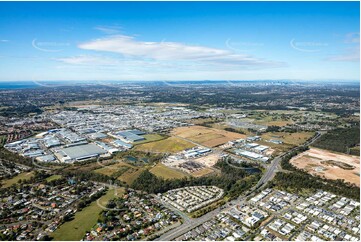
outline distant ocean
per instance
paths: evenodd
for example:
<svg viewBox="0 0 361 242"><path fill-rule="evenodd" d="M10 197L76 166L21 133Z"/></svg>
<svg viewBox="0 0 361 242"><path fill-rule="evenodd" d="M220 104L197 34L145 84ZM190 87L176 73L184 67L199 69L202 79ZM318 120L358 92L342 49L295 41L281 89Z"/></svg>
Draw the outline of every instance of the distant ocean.
<svg viewBox="0 0 361 242"><path fill-rule="evenodd" d="M33 88L40 86L33 82L26 81L24 82L0 82L0 89L16 89Z"/></svg>
<svg viewBox="0 0 361 242"><path fill-rule="evenodd" d="M294 84L301 84L306 85L310 84L323 85L331 84L335 85L352 86L360 86L360 81L299 81L277 80L259 80L251 81L247 80L239 81L223 81L225 80L211 81L205 80L203 81L103 81L83 81L42 81L38 84L34 82L30 81L8 81L0 82L0 90L9 89L16 89L39 88L46 86L50 87L69 86L96 85L110 84L119 85L135 85L133 84L142 85L167 85L172 84L195 85L222 85L231 83L238 84L262 84L266 83L273 84L281 84L285 85Z"/></svg>

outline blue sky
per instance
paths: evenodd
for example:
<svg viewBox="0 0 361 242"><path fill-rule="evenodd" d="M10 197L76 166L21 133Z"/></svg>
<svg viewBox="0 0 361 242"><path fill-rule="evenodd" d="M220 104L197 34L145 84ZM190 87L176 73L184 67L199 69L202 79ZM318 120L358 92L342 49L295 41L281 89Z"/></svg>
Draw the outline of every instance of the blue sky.
<svg viewBox="0 0 361 242"><path fill-rule="evenodd" d="M307 80L359 80L360 71L359 66L359 23L360 19L359 2L106 2L65 2L61 3L29 2L0 2L0 81L35 80L218 80L271 80L284 79Z"/></svg>

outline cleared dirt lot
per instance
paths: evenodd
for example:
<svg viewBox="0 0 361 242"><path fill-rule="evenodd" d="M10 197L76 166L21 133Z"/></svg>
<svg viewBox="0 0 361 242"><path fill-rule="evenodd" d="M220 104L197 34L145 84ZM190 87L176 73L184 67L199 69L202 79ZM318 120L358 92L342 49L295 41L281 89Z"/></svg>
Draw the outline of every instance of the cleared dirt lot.
<svg viewBox="0 0 361 242"><path fill-rule="evenodd" d="M179 127L174 129L171 133L178 136L191 140L194 142L199 143L205 146L212 147L214 147L225 143L229 141L246 137L245 135L226 131L213 128L211 128L200 126L191 126L189 127Z"/></svg>
<svg viewBox="0 0 361 242"><path fill-rule="evenodd" d="M220 154L218 153L211 153L211 154L197 158L196 157L195 161L204 165L208 167L211 167L215 165L220 158Z"/></svg>
<svg viewBox="0 0 361 242"><path fill-rule="evenodd" d="M306 151L295 157L290 160L291 164L301 169L305 170L311 174L314 175L322 176L329 179L343 179L347 182L353 183L360 187L360 176L359 178L360 170L360 161L358 156L354 156L343 154L336 153L325 150L315 148L311 148L310 150Z"/></svg>
<svg viewBox="0 0 361 242"><path fill-rule="evenodd" d="M209 174L214 173L214 172L215 171L210 168L209 168L206 167L202 169L198 171L192 173L192 176L197 177L201 177Z"/></svg>

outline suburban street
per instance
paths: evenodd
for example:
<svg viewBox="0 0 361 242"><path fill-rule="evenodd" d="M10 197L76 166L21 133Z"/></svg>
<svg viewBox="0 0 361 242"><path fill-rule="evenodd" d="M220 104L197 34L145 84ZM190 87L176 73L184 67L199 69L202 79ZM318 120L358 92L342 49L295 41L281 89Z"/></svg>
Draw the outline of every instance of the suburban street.
<svg viewBox="0 0 361 242"><path fill-rule="evenodd" d="M169 241L174 239L189 231L194 228L211 219L222 211L227 211L230 207L234 200L228 202L223 210L219 208L212 211L198 218L193 219L191 218L186 220L189 221L182 224L182 225L171 230L167 232L155 240L160 241ZM249 197L254 194L255 191L267 184L267 182L271 180L275 175L275 173L279 170L280 162L284 156L298 149L301 146L299 146L292 149L273 159L265 172L259 181L255 186L251 188L247 195L241 195L236 199L237 203L241 203L245 201ZM316 132L316 134L313 138L302 145L303 146L307 146L311 144L317 140L322 134L320 132Z"/></svg>

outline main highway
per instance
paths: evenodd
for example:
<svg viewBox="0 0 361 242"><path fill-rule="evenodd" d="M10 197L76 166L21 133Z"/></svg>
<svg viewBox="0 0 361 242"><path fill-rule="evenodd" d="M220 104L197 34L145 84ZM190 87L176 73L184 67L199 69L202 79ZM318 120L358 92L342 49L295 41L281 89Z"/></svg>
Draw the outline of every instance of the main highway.
<svg viewBox="0 0 361 242"><path fill-rule="evenodd" d="M303 146L309 146L319 138L323 134L320 132L316 132L316 135L311 139L306 142L302 145L294 148L273 159L265 172L259 181L255 186L251 188L247 195L242 195L236 199L237 204L241 203L256 192L260 188L266 185L268 181L274 178L276 172L280 169L280 163L283 157L298 149ZM187 219L185 223L167 232L155 240L159 241L169 241L174 239L197 227L203 223L213 218L221 212L229 209L235 201L230 201L224 206L223 210L220 207L198 218L191 219Z"/></svg>

